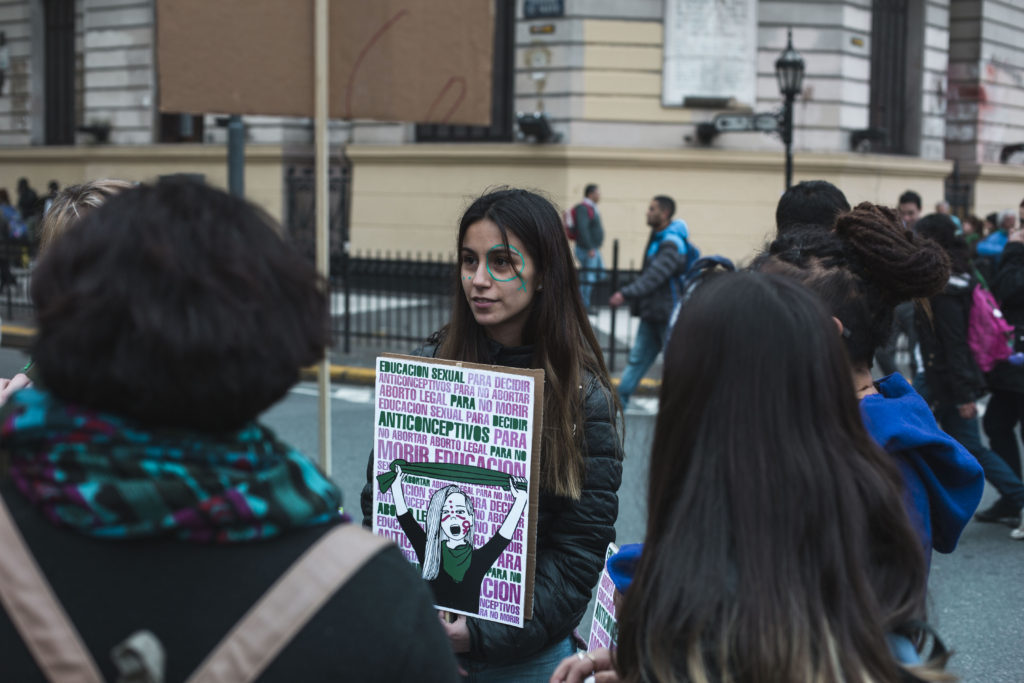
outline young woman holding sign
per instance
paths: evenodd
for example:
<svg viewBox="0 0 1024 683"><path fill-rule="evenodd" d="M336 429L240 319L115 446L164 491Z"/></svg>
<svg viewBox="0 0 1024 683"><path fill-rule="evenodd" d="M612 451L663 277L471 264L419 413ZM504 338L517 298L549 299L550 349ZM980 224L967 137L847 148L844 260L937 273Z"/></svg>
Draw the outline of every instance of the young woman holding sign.
<svg viewBox="0 0 1024 683"><path fill-rule="evenodd" d="M547 677L561 658L573 652L571 633L582 617L602 567L605 550L614 537L623 450L617 423L620 413L598 343L580 298L576 272L559 214L548 200L527 190L505 189L488 193L474 200L461 219L457 239L460 266L450 322L435 334L417 355L522 368L539 368L545 371L542 446L540 456L540 492L533 613L523 629L461 615L446 627L452 645L472 680L530 680ZM372 489L367 484L362 497L364 517L371 518Z"/></svg>

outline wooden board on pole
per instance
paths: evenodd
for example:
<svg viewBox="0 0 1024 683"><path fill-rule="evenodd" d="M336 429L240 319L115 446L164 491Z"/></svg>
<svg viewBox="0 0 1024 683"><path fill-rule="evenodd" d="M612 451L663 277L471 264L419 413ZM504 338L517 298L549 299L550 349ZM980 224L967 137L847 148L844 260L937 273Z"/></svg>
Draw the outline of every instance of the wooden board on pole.
<svg viewBox="0 0 1024 683"><path fill-rule="evenodd" d="M489 125L491 121L491 92L494 13L492 1L476 0L329 0L329 76L328 115L333 118ZM157 0L157 56L161 111L176 112L314 116L314 0Z"/></svg>

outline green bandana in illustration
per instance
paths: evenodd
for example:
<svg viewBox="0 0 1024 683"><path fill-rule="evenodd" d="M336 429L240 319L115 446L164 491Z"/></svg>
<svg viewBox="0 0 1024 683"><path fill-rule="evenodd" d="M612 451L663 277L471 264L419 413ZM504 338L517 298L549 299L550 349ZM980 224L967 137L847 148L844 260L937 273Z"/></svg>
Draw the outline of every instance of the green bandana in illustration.
<svg viewBox="0 0 1024 683"><path fill-rule="evenodd" d="M458 582L462 581L466 571L470 565L473 548L468 544L463 544L452 548L442 542L441 548L442 558L442 568L454 581Z"/></svg>

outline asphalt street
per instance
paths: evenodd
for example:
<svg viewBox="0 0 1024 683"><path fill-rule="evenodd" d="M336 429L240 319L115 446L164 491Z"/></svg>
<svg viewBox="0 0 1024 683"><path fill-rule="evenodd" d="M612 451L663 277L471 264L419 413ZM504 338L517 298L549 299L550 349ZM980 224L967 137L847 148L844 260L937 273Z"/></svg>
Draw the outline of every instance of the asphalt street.
<svg viewBox="0 0 1024 683"><path fill-rule="evenodd" d="M950 555L933 554L929 591L929 619L954 653L949 667L967 683L1024 683L1024 542L1010 540L1008 527L971 522L963 533L958 549ZM359 520L358 497L365 479L365 470L372 439L373 406L370 388L334 387L340 397L332 402L333 477L343 490L347 508ZM616 532L619 544L643 540L646 511L647 468L656 409L656 399L635 399L626 417L626 456ZM265 414L264 420L283 437L307 453L317 453L315 384L303 384ZM991 503L996 493L988 485L982 507ZM587 636L591 612L579 629Z"/></svg>
<svg viewBox="0 0 1024 683"><path fill-rule="evenodd" d="M949 555L934 554L931 568L929 618L954 653L950 667L966 683L1024 683L1024 542L1010 540L1007 527L972 522L965 530L957 550ZM346 509L359 521L358 502L372 440L372 390L368 387L334 385L332 405L332 476L342 489ZM626 417L626 454L617 528L618 543L641 541L644 533L646 473L656 406L655 399L637 399ZM315 458L318 448L316 384L302 382L261 418L291 445ZM19 351L0 348L0 376L9 376L23 365L26 357ZM995 492L987 486L983 507L991 502ZM589 631L589 611L580 631Z"/></svg>

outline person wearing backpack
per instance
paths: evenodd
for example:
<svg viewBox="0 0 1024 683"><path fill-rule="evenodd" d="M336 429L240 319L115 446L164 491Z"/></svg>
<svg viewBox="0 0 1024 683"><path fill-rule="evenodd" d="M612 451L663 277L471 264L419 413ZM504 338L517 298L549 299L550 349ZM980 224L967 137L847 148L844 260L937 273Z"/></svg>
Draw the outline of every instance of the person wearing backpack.
<svg viewBox="0 0 1024 683"><path fill-rule="evenodd" d="M918 335L932 410L943 429L971 452L982 466L986 478L1001 494L1008 509L1019 514L1024 506L1024 483L1001 456L982 444L976 400L987 393L986 380L968 343L969 323L975 299L974 288L980 286L971 272L967 243L956 232L956 226L949 217L942 214L931 214L919 220L916 227L917 233L938 243L950 257L952 272L944 291L928 299L929 307L919 306L915 312L915 327Z"/></svg>
<svg viewBox="0 0 1024 683"><path fill-rule="evenodd" d="M983 427L992 447L1007 463L1017 476L1021 477L1021 463L1015 430L1019 424L1024 424L1024 368L1007 361L999 362L988 374L987 381L992 393L983 420ZM1024 229L1011 230L998 268L991 279L992 292L997 298L1006 321L1015 328L1013 335L1014 351L1024 351ZM1016 528L1021 522L1020 515L1011 500L1000 498L990 507L980 511L974 516L978 521L1008 524ZM1024 539L1024 529L1019 529L1014 538Z"/></svg>
<svg viewBox="0 0 1024 683"><path fill-rule="evenodd" d="M664 194L652 198L645 217L651 232L644 254L642 271L636 279L613 294L608 303L614 309L629 301L631 314L640 317L640 322L618 390L619 399L624 409L633 392L664 346L670 317L681 292L681 279L695 250L688 242L688 231L686 223L679 219L673 219L676 207L674 200Z"/></svg>
<svg viewBox="0 0 1024 683"><path fill-rule="evenodd" d="M0 410L0 674L4 681L298 681L456 681L457 665L427 587L394 545L367 533L340 514L340 490L310 459L280 440L256 418L286 393L305 368L319 360L330 340L328 294L312 265L279 237L279 227L265 211L242 199L197 182L170 179L125 190L91 211L50 246L34 273L31 291L39 325L32 352L39 369L38 385L16 392ZM128 672L142 660L147 674ZM162 647L165 657L141 657Z"/></svg>
<svg viewBox="0 0 1024 683"><path fill-rule="evenodd" d="M591 305L591 296L594 285L603 275L604 267L600 250L603 243L604 234L601 216L596 204L600 201L599 187L595 184L588 184L585 188L583 201L573 207L570 213L576 241L575 253L580 269L580 291L584 306L589 310Z"/></svg>

